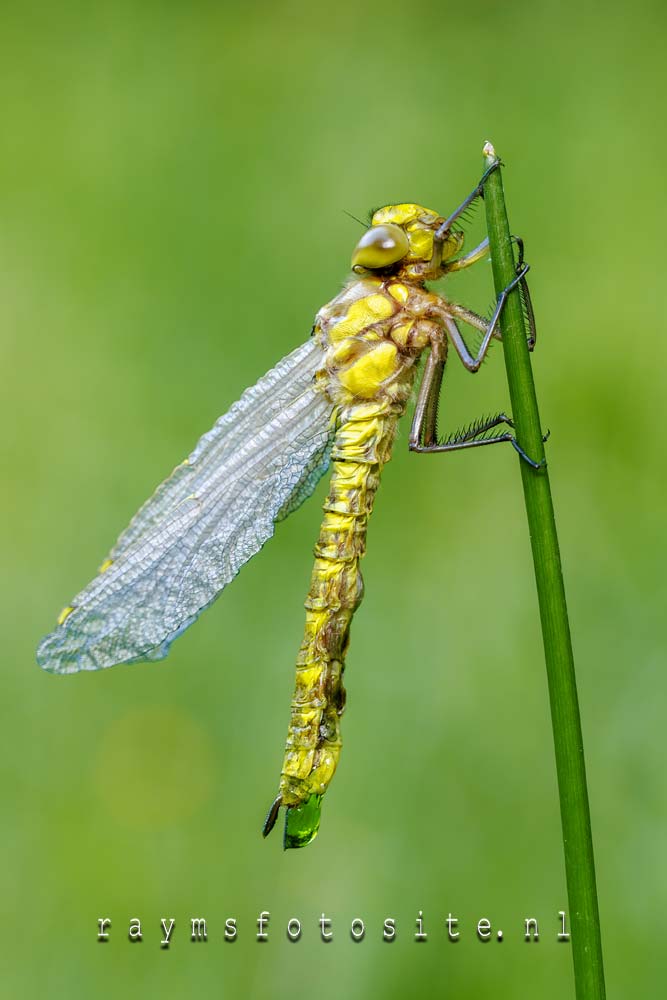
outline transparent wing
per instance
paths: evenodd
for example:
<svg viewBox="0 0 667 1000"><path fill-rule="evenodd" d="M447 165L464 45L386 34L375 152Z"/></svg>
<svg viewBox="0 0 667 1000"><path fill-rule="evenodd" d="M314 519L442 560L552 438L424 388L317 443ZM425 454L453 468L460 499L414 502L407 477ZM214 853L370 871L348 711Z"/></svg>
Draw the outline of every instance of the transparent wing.
<svg viewBox="0 0 667 1000"><path fill-rule="evenodd" d="M322 360L322 350L313 338L286 357L244 394L198 443L192 453L153 494L122 533L101 573L70 603L72 610L57 628L42 641L37 653L38 663L47 670L64 673L98 669L119 663L163 659L174 639L188 627L274 532L274 523L295 509L312 491L328 465L333 426L331 405L312 379Z"/></svg>

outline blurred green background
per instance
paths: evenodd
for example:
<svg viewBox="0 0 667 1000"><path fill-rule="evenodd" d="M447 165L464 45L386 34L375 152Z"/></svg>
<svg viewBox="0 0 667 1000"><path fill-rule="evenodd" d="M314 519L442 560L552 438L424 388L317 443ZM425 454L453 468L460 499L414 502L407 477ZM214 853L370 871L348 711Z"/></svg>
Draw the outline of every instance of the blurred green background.
<svg viewBox="0 0 667 1000"><path fill-rule="evenodd" d="M472 187L482 171L481 144L491 138L506 162L505 182L512 228L525 236L540 337L534 359L563 553L583 714L609 997L656 996L658 938L666 901L664 732L665 470L664 294L657 280L664 252L664 8L663 4L482 3L463 5L247 3L4 4L0 60L3 100L0 169L0 298L2 313L2 802L3 991L9 996L406 997L572 997L570 947L556 944L557 910L567 908L547 693L517 459L508 448L427 459L407 454L407 420L379 493L364 566L366 597L352 628L342 763L325 802L320 838L307 850L282 853L280 832L263 843L259 831L279 773L314 543L326 486L292 518L163 662L65 678L47 676L35 665L34 648L63 605L88 580L136 508L241 391L308 335L315 311L339 290L360 228L345 215L396 200L416 200L447 214ZM499 348L476 379L451 360L441 411L448 428L508 403ZM448 294L481 309L492 300L491 268L482 266L450 280ZM502 944L476 941L475 924L483 916L505 932ZM189 919L207 917L208 944L189 943ZM161 917L177 920L169 953L159 949ZM540 919L540 945L523 944L523 919ZM271 911L269 944L255 943L256 917ZM444 920L450 911L460 919L461 942L448 944ZM323 912L333 920L334 943L321 944L317 921ZM112 918L111 943L96 944L97 917ZM143 919L143 944L126 940L131 917ZM430 939L419 947L412 938L419 909ZM383 918L396 919L397 941L382 943ZM285 938L291 916L304 924L298 944ZM227 917L238 919L238 941L222 940ZM349 938L355 916L367 922L364 942ZM480 211L470 237L482 236Z"/></svg>

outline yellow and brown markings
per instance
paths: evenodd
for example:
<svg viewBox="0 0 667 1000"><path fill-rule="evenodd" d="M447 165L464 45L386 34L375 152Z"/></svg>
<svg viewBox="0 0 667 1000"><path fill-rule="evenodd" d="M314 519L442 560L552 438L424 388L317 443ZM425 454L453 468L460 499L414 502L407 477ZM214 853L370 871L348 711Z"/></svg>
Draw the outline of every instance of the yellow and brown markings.
<svg viewBox="0 0 667 1000"><path fill-rule="evenodd" d="M411 368L429 341L433 329L423 318L424 290L415 284L394 280L366 279L351 284L318 314L315 331L326 351L324 365L320 375L321 383L334 402L343 405L356 401L377 399L383 394L393 401L403 401L408 395L401 390L401 382L412 383L406 369Z"/></svg>
<svg viewBox="0 0 667 1000"><path fill-rule="evenodd" d="M315 550L315 560L306 605L306 626L297 661L296 685L280 786L282 804L297 807L314 794L323 794L335 772L341 751L340 719L345 703L343 675L351 619L363 596L363 584L359 562L365 551L367 521L372 509L383 463L388 460L398 418L397 410L376 405L374 413L348 414L349 418L338 427L333 453L333 472L328 496L324 504L324 516Z"/></svg>
<svg viewBox="0 0 667 1000"><path fill-rule="evenodd" d="M390 459L397 423L404 410L413 385L416 361L429 340L431 325L424 317L423 289L408 283L368 279L353 283L318 314L315 331L325 350L324 364L317 377L323 389L337 406L338 420L332 454L333 472L315 552L315 561L306 605L306 626L297 661L297 677L280 786L281 803L291 808L303 804L311 795L323 795L336 769L341 750L340 719L345 703L343 676L351 619L364 594L359 562L365 551L367 525L384 464Z"/></svg>

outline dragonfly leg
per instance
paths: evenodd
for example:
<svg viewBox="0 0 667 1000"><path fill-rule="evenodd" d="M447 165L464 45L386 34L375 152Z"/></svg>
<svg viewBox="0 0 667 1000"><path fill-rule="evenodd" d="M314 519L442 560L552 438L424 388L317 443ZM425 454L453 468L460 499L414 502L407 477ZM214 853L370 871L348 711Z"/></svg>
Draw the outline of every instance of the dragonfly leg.
<svg viewBox="0 0 667 1000"><path fill-rule="evenodd" d="M497 158L485 171L476 187L472 191L455 210L438 228L435 235L436 240L444 240L452 225L476 199L483 196L484 186L488 178L494 171L500 167L501 161Z"/></svg>
<svg viewBox="0 0 667 1000"><path fill-rule="evenodd" d="M487 354L492 337L501 338L499 319L508 295L518 285L525 285L525 276L529 266L524 264L518 272L516 276L500 294L493 314L490 320L486 320L473 311L454 303L448 303L442 317L453 344L464 366L471 372L478 371ZM481 332L483 336L482 342L475 356L470 350L456 322L457 318ZM528 347L531 351L535 342L535 330L532 309L532 304L526 287L526 295L522 299L529 321Z"/></svg>
<svg viewBox="0 0 667 1000"><path fill-rule="evenodd" d="M446 262L443 266L446 273L462 270L471 266L484 258L489 251L489 240L487 236L477 247L460 257Z"/></svg>
<svg viewBox="0 0 667 1000"><path fill-rule="evenodd" d="M546 466L546 460L539 462L532 459L521 447L513 434L508 431L500 434L487 437L475 437L504 422L513 427L512 421L503 414L499 414L498 416L487 420L483 419L474 423L471 428L466 430L460 436L456 434L442 442L430 447L425 447L417 449L420 453L442 453L501 443L509 442L524 461L534 469L538 470Z"/></svg>
<svg viewBox="0 0 667 1000"><path fill-rule="evenodd" d="M524 261L524 241L519 237L513 236L512 240L516 243L519 250L519 257L516 267L517 276L500 294L490 325L494 327L497 325L500 313L509 292L519 284L524 312L529 327L528 346L532 352L536 341L535 317L529 290L525 277L529 267ZM489 176L502 165L500 159L496 158L489 166L474 189L436 230L434 238L436 249L434 253L434 260L440 260L442 245L450 232L452 226L477 199L484 196L484 186ZM448 272L465 269L482 259L489 250L489 241L487 237L475 248L463 256L447 263L443 268Z"/></svg>
<svg viewBox="0 0 667 1000"><path fill-rule="evenodd" d="M524 271L524 276L520 278L519 287L521 295L525 318L527 322L529 330L527 339L528 349L532 352L535 346L537 333L535 317L530 294ZM524 258L524 242L522 238L517 236L512 236L512 241L517 245L519 252L516 267L517 274L522 271L525 265Z"/></svg>
<svg viewBox="0 0 667 1000"><path fill-rule="evenodd" d="M442 453L507 442L511 444L523 460L534 469L538 470L546 466L546 460L539 462L532 459L519 444L514 435L509 431L496 435L485 437L479 437L494 427L505 424L513 428L513 421L506 415L501 413L494 417L484 418L474 422L462 432L454 434L442 441L436 441L430 445L409 443L410 450L421 454Z"/></svg>
<svg viewBox="0 0 667 1000"><path fill-rule="evenodd" d="M489 253L489 238L487 237L473 249L464 255L447 262L444 266L447 273L465 269L482 260ZM519 257L516 266L517 271L524 266L524 242L522 238L514 235L510 238L516 244L519 249Z"/></svg>
<svg viewBox="0 0 667 1000"><path fill-rule="evenodd" d="M421 452L437 444L437 417L439 397L446 360L446 345L442 339L434 337L431 342L431 346L422 377L419 390L409 438L409 450Z"/></svg>
<svg viewBox="0 0 667 1000"><path fill-rule="evenodd" d="M431 267L439 272L434 276L439 277L444 244L450 234L453 225L479 197L483 197L484 186L488 178L500 165L500 160L496 159L487 169L477 185L473 190L454 211L450 216L439 225L434 234L434 246ZM444 267L444 271L459 270L471 265L484 256L488 249L488 240L483 242L471 252L457 261L452 261Z"/></svg>
<svg viewBox="0 0 667 1000"><path fill-rule="evenodd" d="M484 437L488 431L503 424L510 428L514 427L512 419L503 413L473 422L468 428L443 440L438 439L437 424L438 403L445 362L444 344L436 337L432 343L431 349L422 378L409 438L409 450L423 454L442 453L506 442L511 443L522 459L535 469L543 467L547 463L534 461L521 447L512 433L508 430L500 434Z"/></svg>
<svg viewBox="0 0 667 1000"><path fill-rule="evenodd" d="M490 320L488 326L485 336L487 346L490 339L499 328L499 322L500 316L508 296L513 289L523 281L529 269L529 265L524 263L518 268L515 276L501 292L498 297L494 311Z"/></svg>
<svg viewBox="0 0 667 1000"><path fill-rule="evenodd" d="M487 320L472 311L460 306L452 305L452 312L462 320L486 334L489 324L493 327L492 336L501 339L501 331L498 321L508 294L518 283L521 296L523 310L528 327L527 345L531 352L534 348L536 341L536 323L529 288L525 277L529 268L524 259L524 240L520 237L512 235L512 241L517 245L519 252L516 267L516 277L503 291L499 297L491 320ZM471 266L483 258L489 250L489 241L487 236L478 246L462 257L453 260L445 265L446 273L461 270Z"/></svg>

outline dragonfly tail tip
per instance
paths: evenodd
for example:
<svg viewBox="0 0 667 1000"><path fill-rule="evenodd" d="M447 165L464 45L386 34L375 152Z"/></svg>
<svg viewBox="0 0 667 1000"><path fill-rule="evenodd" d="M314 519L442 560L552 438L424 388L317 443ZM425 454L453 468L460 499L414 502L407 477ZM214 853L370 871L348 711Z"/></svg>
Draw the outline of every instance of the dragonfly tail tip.
<svg viewBox="0 0 667 1000"><path fill-rule="evenodd" d="M279 794L272 803L269 810L263 825L262 830L263 837L266 838L270 833L275 825L282 802L282 798Z"/></svg>

